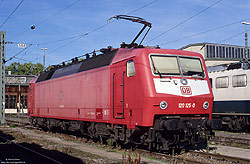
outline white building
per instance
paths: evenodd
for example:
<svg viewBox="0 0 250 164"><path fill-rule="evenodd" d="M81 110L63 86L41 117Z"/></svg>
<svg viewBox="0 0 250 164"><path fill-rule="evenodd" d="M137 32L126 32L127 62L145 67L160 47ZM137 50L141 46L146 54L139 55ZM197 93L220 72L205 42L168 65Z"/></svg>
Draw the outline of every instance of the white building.
<svg viewBox="0 0 250 164"><path fill-rule="evenodd" d="M195 52L202 54L206 62L206 66L211 66L230 63L241 61L244 57L245 51L245 47L241 46L231 45L222 44L208 43L197 43L193 44L190 44L179 49L183 50ZM248 60L250 57L250 48L248 48Z"/></svg>

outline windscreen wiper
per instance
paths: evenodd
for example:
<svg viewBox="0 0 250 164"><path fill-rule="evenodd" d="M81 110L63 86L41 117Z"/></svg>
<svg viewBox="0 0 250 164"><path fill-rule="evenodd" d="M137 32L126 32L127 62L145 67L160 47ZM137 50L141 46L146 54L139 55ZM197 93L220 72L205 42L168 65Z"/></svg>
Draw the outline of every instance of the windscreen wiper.
<svg viewBox="0 0 250 164"><path fill-rule="evenodd" d="M156 73L159 74L160 78L162 78L162 76L160 72L156 67L155 69Z"/></svg>
<svg viewBox="0 0 250 164"><path fill-rule="evenodd" d="M162 78L162 76L160 72L155 66L153 59L151 57L152 65L154 70L154 74L155 73L159 74L160 78Z"/></svg>

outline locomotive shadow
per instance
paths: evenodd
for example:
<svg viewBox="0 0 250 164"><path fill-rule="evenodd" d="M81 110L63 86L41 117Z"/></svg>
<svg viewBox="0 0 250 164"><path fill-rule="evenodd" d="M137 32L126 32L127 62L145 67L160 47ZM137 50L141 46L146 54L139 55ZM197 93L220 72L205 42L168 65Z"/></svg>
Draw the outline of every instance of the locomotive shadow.
<svg viewBox="0 0 250 164"><path fill-rule="evenodd" d="M80 159L67 154L68 152L64 153L56 150L49 150L44 148L40 145L33 143L24 142L18 143L21 146L17 146L11 142L15 142L15 140L19 140L20 139L16 138L9 134L5 134L4 132L0 131L0 163L34 163L38 164L51 163L70 163L83 164L82 160ZM44 156L46 156L49 158L43 157ZM38 153L31 152L34 151ZM42 157L40 154L44 155ZM9 139L7 140L4 139Z"/></svg>

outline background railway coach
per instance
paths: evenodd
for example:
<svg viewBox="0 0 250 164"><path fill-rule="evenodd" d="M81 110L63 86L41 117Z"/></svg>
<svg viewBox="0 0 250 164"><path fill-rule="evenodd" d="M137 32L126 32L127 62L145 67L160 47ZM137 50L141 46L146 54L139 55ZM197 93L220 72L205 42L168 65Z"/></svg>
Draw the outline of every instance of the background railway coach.
<svg viewBox="0 0 250 164"><path fill-rule="evenodd" d="M210 67L208 68L210 73L209 74L210 80L212 85L212 89L214 94L214 98L213 117L218 119L218 118L222 120L223 126L225 129L229 130L246 131L250 131L250 84L249 85L250 79L250 67L249 63L245 62L241 62L237 63L227 64Z"/></svg>
<svg viewBox="0 0 250 164"><path fill-rule="evenodd" d="M30 83L30 90L28 100L28 106L30 119L32 124L44 127L50 129L59 127L66 130L79 130L83 133L93 138L97 138L101 136L104 140L110 138L120 144L129 144L146 145L150 149L167 150L172 147L180 147L184 145L194 145L202 142L206 142L206 137L212 134L212 129L220 128L220 122L216 120L211 120L212 114L213 95L209 84L209 80L203 58L200 54L186 51L154 48L134 47L130 45L122 44L122 48L116 49L109 48L101 50L102 54L96 56L95 54L91 57L79 62L75 60L72 64L58 67L42 73Z"/></svg>

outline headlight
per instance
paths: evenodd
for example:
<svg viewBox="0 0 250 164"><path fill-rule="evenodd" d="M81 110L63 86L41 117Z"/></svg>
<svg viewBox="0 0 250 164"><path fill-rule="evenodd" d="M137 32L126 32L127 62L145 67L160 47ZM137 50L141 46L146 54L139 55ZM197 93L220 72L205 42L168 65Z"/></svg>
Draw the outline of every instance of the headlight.
<svg viewBox="0 0 250 164"><path fill-rule="evenodd" d="M163 101L160 103L160 107L163 111L164 110L166 109L168 105L167 102Z"/></svg>
<svg viewBox="0 0 250 164"><path fill-rule="evenodd" d="M203 105L203 107L206 111L207 108L208 110L209 104L206 100Z"/></svg>

